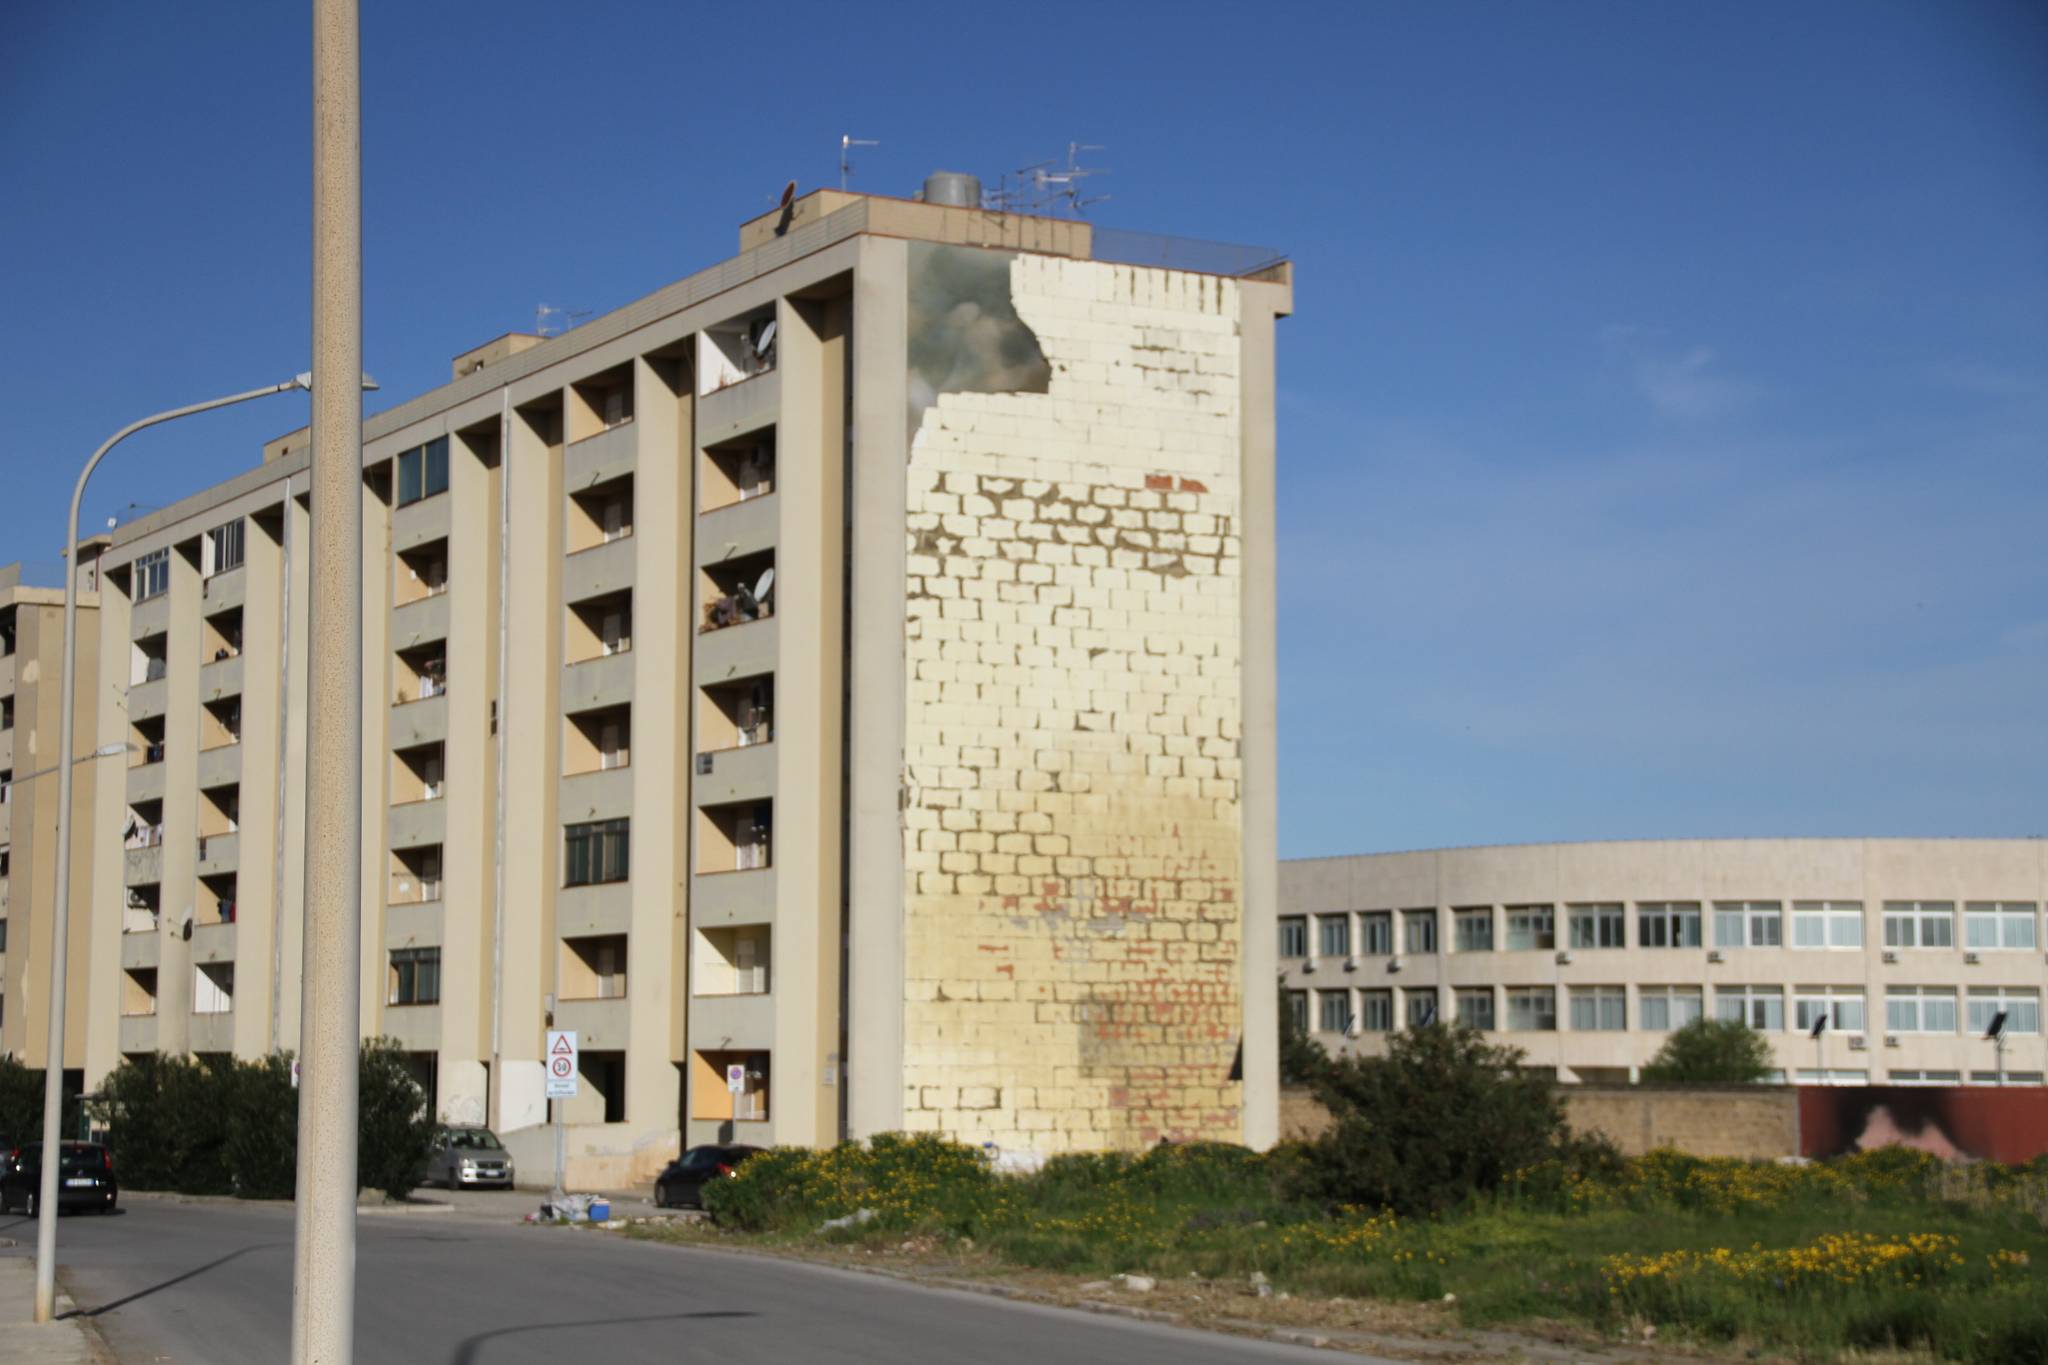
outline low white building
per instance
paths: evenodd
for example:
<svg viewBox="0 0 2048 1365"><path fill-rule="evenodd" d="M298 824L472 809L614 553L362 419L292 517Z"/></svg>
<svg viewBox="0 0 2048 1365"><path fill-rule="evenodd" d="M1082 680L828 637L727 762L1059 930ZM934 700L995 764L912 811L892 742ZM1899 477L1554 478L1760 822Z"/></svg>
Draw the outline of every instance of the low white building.
<svg viewBox="0 0 2048 1365"><path fill-rule="evenodd" d="M1288 861L1280 865L1279 978L1296 1021L1333 1052L1382 1051L1392 1031L1442 1017L1522 1049L1527 1063L1571 1083L1633 1080L1673 1029L1702 1014L1746 1021L1769 1038L1783 1079L1807 1083L1998 1083L2041 1084L2048 1060L2041 1027L2048 842L2038 839L1751 839L1612 842L1463 848ZM1990 1020L2004 1011L2003 1050L1984 1037Z"/></svg>

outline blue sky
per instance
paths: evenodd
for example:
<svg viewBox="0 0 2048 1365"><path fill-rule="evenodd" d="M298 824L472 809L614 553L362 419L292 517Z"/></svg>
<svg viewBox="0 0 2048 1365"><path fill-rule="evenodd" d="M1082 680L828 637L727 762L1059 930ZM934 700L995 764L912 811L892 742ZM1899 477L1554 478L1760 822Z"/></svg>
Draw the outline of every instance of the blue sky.
<svg viewBox="0 0 2048 1365"><path fill-rule="evenodd" d="M786 179L829 184L842 132L883 141L858 157L855 187L902 194L937 166L995 175L1085 141L1107 144L1104 224L1285 247L1298 262L1297 316L1283 325L1281 362L1282 844L1289 855L1538 839L1766 834L2048 834L2048 10L2031 3L1132 5L1016 7L525 3L457 7L364 0L367 347L379 407L444 381L452 354L531 321L538 303L604 311L731 253L736 222L769 206ZM0 5L6 443L0 558L53 563L74 467L105 434L138 414L290 375L307 360L309 3ZM168 501L253 464L261 441L304 421L304 401L284 397L140 437L114 456L88 501L88 526Z"/></svg>

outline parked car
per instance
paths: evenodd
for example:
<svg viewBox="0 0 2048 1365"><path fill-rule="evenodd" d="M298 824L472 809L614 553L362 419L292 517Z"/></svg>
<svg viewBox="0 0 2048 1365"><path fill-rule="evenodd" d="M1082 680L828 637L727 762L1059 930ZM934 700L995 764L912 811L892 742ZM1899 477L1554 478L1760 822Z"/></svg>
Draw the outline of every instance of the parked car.
<svg viewBox="0 0 2048 1365"><path fill-rule="evenodd" d="M469 1126L444 1126L437 1131L421 1180L422 1184L444 1185L449 1189L490 1186L509 1188L514 1184L515 1167L512 1159L496 1135L489 1128Z"/></svg>
<svg viewBox="0 0 2048 1365"><path fill-rule="evenodd" d="M118 1189L109 1148L99 1143L65 1142L60 1145L58 1212L84 1210L110 1214L116 1207ZM43 1144L36 1143L7 1152L0 1160L0 1214L18 1210L33 1217L38 1212Z"/></svg>
<svg viewBox="0 0 2048 1365"><path fill-rule="evenodd" d="M753 1145L701 1145L690 1149L660 1172L654 1186L654 1202L657 1207L702 1207L702 1191L705 1184L713 1180L732 1177L743 1163L764 1150Z"/></svg>

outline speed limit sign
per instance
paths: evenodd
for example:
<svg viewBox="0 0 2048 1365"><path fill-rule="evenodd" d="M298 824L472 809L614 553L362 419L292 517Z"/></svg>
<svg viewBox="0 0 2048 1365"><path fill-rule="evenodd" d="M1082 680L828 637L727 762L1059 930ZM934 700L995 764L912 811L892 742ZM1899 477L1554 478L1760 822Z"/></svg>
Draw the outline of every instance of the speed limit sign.
<svg viewBox="0 0 2048 1365"><path fill-rule="evenodd" d="M577 1033L569 1030L549 1030L546 1035L546 1081L545 1096L549 1099L565 1099L578 1097L579 1090Z"/></svg>

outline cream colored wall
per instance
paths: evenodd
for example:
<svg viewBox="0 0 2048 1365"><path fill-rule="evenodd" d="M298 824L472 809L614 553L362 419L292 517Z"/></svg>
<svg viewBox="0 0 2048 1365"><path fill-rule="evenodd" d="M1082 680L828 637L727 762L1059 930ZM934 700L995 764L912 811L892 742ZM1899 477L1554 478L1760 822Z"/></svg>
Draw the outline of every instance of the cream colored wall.
<svg viewBox="0 0 2048 1365"><path fill-rule="evenodd" d="M943 393L913 438L910 468L906 864L917 880L908 902L904 1090L907 1127L1042 1152L1243 1135L1240 1085L1228 1078L1241 1032L1241 516L1240 300L1234 280L1022 255L1010 265L1013 302L1052 366L1049 394Z"/></svg>
<svg viewBox="0 0 2048 1365"><path fill-rule="evenodd" d="M253 517L245 521L244 539L243 606L238 859L235 930L236 996L233 1028L235 1053L247 1057L270 1051L278 913L275 874L279 852L279 732L275 722L281 700L284 666L282 593L285 587L284 547Z"/></svg>
<svg viewBox="0 0 2048 1365"><path fill-rule="evenodd" d="M2044 940L2032 951L1982 951L1968 964L1959 913L1970 900L2016 900L2048 905L2048 841L2023 839L1761 839L1506 846L1297 861L1281 864L1283 914L1435 908L1440 952L1432 956L1400 954L1399 972L1388 972L1389 959L1365 957L1353 972L1325 959L1311 972L1298 959L1285 965L1288 988L1443 989L1448 1013L1456 987L1551 986L1559 991L1559 1032L1502 1031L1499 1040L1524 1048L1533 1066L1632 1068L1650 1061L1666 1035L1637 1028L1639 986L1698 987L1711 1014L1716 985L1778 986L1784 991L1787 1028L1767 1034L1781 1068L1870 1069L1874 1082L1893 1069L1992 1070L1993 1052L1963 1025L1969 987L2048 988ZM1780 901L1785 942L1791 941L1793 901L1846 900L1864 904L1863 949L1714 949L1712 906L1722 900ZM1451 953L1454 907L1496 906L1496 945L1505 943L1505 905L1554 904L1558 945L1571 960L1560 964L1556 949ZM1865 996L1867 1049L1852 1050L1847 1036L1831 1032L1818 1047L1792 1025L1794 991L1799 986L1859 987ZM1955 987L1960 1031L1953 1035L1900 1034L1896 1048L1884 1044L1886 985ZM1902 949L1886 964L1882 907L1886 900L1954 901L1958 916L1953 950ZM1637 904L1646 901L1699 902L1706 944L1700 949L1637 948ZM1569 949L1566 906L1618 902L1626 906L1627 949ZM1627 1032L1577 1032L1568 1028L1570 986L1627 986ZM2005 1053L2007 1070L2048 1071L2048 1036L2013 1037ZM1370 1036L1341 1046L1374 1049L1384 1042ZM1506 1024L1504 993L1496 998L1499 1023Z"/></svg>

